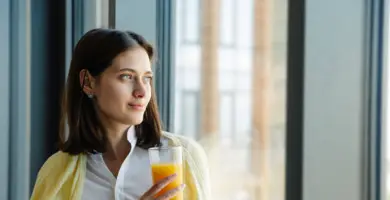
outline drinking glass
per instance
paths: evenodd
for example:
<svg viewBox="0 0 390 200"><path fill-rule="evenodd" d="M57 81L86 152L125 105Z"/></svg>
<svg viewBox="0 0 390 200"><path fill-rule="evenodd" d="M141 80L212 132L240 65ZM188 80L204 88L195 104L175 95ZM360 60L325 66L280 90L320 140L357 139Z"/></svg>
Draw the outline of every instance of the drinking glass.
<svg viewBox="0 0 390 200"><path fill-rule="evenodd" d="M177 174L176 178L169 184L158 193L156 197L160 196L170 190L180 186L183 182L182 151L182 146L176 146L174 147L154 147L148 149L151 167L153 182L155 184L162 179L175 173ZM183 200L183 193L181 190L175 197L171 198L171 200Z"/></svg>

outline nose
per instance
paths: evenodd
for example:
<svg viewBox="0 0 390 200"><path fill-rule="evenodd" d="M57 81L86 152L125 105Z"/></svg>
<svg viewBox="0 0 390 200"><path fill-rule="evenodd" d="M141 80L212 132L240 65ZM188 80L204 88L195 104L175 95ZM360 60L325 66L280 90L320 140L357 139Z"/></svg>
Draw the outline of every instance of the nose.
<svg viewBox="0 0 390 200"><path fill-rule="evenodd" d="M139 82L137 84L136 82L132 95L134 96L132 97L139 98L143 98L145 95L145 87L143 83Z"/></svg>

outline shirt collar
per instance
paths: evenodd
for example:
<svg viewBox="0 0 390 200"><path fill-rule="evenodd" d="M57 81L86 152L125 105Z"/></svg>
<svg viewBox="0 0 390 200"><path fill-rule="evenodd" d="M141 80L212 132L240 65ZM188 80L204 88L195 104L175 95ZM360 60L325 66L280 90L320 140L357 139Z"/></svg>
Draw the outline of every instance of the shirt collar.
<svg viewBox="0 0 390 200"><path fill-rule="evenodd" d="M135 126L131 126L127 131L127 138L130 143L132 146L136 145L137 139L136 135Z"/></svg>
<svg viewBox="0 0 390 200"><path fill-rule="evenodd" d="M127 131L127 140L130 142L131 146L130 154L132 153L136 145L137 139L136 135L135 126L131 126ZM97 153L99 154L90 154L90 155L93 160L102 162L103 160L101 153Z"/></svg>

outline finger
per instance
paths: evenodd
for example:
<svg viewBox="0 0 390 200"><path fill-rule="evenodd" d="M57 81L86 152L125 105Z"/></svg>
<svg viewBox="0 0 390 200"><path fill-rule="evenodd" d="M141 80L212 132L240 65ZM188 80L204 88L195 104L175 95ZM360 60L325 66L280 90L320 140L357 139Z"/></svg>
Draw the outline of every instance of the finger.
<svg viewBox="0 0 390 200"><path fill-rule="evenodd" d="M165 187L177 177L177 176L176 172L175 174L168 176L163 179L159 181L148 190L147 193L148 196L153 196L163 189Z"/></svg>
<svg viewBox="0 0 390 200"><path fill-rule="evenodd" d="M185 185L183 184L178 187L171 190L170 190L161 196L156 199L157 200L168 200L174 197L185 188Z"/></svg>

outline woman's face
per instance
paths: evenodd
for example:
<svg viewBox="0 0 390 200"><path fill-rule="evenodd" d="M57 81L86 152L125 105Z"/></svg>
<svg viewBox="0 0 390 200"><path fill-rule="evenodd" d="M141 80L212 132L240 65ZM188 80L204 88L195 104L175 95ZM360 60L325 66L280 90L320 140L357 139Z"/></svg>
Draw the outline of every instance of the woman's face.
<svg viewBox="0 0 390 200"><path fill-rule="evenodd" d="M112 65L105 70L99 77L100 78L94 80L95 84L91 84L91 88L92 92L95 97L103 119L107 120L111 123L117 123L125 125L136 125L142 122L144 113L151 97L151 92L152 72L150 59L146 51L142 47L138 47L126 51L120 54L113 60Z"/></svg>

